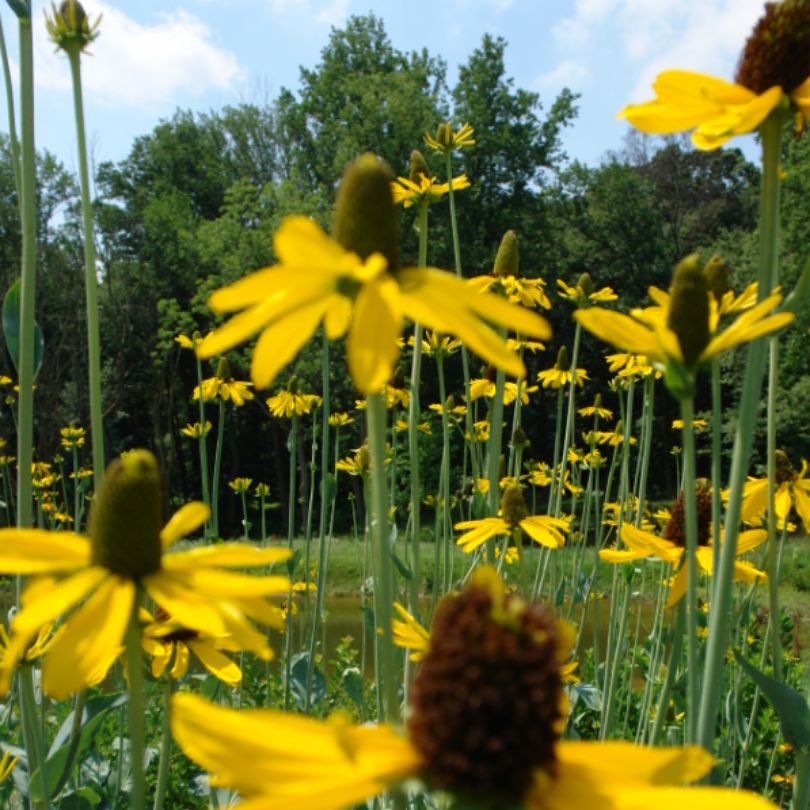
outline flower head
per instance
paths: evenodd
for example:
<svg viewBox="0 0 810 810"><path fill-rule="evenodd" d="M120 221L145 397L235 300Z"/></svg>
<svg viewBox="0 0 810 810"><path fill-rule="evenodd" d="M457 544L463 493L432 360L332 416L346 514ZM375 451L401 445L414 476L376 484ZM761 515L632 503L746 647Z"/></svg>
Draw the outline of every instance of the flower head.
<svg viewBox="0 0 810 810"><path fill-rule="evenodd" d="M600 289L595 289L591 276L587 273L583 273L574 287L570 286L560 279L557 280L558 290L560 297L573 302L579 307L586 307L596 303L604 303L614 301L618 298L611 287L604 287Z"/></svg>
<svg viewBox="0 0 810 810"><path fill-rule="evenodd" d="M84 446L86 438L86 432L84 428L71 425L60 429L60 442L61 446L67 449L78 448Z"/></svg>
<svg viewBox="0 0 810 810"><path fill-rule="evenodd" d="M391 195L388 170L372 155L363 156L349 168L339 191L335 212L334 239L329 239L315 223L303 217L288 217L273 238L278 263L214 293L209 303L217 312L241 312L213 333L197 350L205 358L238 344L260 330L261 335L252 356L251 375L258 388L266 387L307 341L322 322L329 340L348 334L347 349L349 369L355 384L363 394L380 390L389 379L400 354L399 342L405 317L433 329L461 338L472 351L517 377L526 373L522 361L507 349L500 337L484 322L501 325L544 339L551 332L545 320L493 296L478 294L454 275L432 268L408 268L397 271L398 251L396 216Z"/></svg>
<svg viewBox="0 0 810 810"><path fill-rule="evenodd" d="M202 398L205 403L217 399L223 402L231 401L235 406L240 407L255 396L250 389L252 385L250 382L236 380L232 377L229 364L226 358L222 358L219 363L216 376L203 380L201 385L195 387L192 398L196 400Z"/></svg>
<svg viewBox="0 0 810 810"><path fill-rule="evenodd" d="M402 204L405 209L424 201L428 203L436 202L449 193L450 183L438 183L435 176L422 175L416 181L403 177L399 177L391 183L394 204ZM454 191L470 188L470 183L466 175L462 174L452 179L452 183Z"/></svg>
<svg viewBox="0 0 810 810"><path fill-rule="evenodd" d="M475 145L475 140L473 140L474 130L468 123L463 124L458 131L453 132L451 121L437 125L435 137L427 133L424 136L425 143L436 152L447 153L452 153L453 151L471 147Z"/></svg>
<svg viewBox="0 0 810 810"><path fill-rule="evenodd" d="M322 399L319 395L301 393L299 389L298 381L296 377L292 375L286 389L267 399L266 403L273 417L290 419L293 415L300 416L310 413L312 409L320 406Z"/></svg>
<svg viewBox="0 0 810 810"><path fill-rule="evenodd" d="M98 29L101 19L101 15L91 24L82 5L76 0L64 0L58 9L52 4L52 15L46 15L46 28L50 38L56 46L69 54L83 51L98 37Z"/></svg>
<svg viewBox="0 0 810 810"><path fill-rule="evenodd" d="M32 576L23 598L23 607L11 623L11 635L0 678L3 688L8 688L13 664L19 661L41 628L63 616L63 628L46 655L43 671L44 690L59 699L101 679L118 656L136 599L136 590L141 586L157 604L186 629L216 635L230 634L241 647L267 659L271 654L265 636L254 628L248 618L280 627L279 611L265 599L288 592L288 578L281 576L256 577L227 570L266 566L289 558L289 551L274 548L260 549L244 544L208 546L178 553L165 553L176 540L200 527L208 517L208 508L199 502L184 505L162 529L161 482L156 461L150 452L138 449L125 455L110 465L91 509L87 538L67 531L51 532L34 529L8 529L0 531L0 572Z"/></svg>
<svg viewBox="0 0 810 810"><path fill-rule="evenodd" d="M464 534L456 542L466 552L472 552L493 536L511 536L516 529L521 529L534 541L548 548L557 549L565 544L565 535L570 529L569 522L561 518L539 515L530 516L519 485L507 486L504 491L500 516L462 522L455 524L455 529L464 530Z"/></svg>

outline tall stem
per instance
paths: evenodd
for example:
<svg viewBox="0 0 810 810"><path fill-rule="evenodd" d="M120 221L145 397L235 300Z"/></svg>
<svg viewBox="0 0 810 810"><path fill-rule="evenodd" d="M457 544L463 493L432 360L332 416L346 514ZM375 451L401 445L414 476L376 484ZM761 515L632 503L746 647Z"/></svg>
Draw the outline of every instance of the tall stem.
<svg viewBox="0 0 810 810"><path fill-rule="evenodd" d="M292 551L295 525L297 450L298 417L294 410L291 419L291 426L288 441L288 447L290 455L289 468L288 520L287 543L288 548ZM284 708L286 712L290 709L291 696L292 636L292 600L293 596L292 585L292 572L290 572L290 585L287 596L287 605L285 651Z"/></svg>
<svg viewBox="0 0 810 810"><path fill-rule="evenodd" d="M681 416L683 423L682 435L684 462L684 481L683 498L686 527L686 556L687 576L686 611L687 637L687 696L686 741L689 745L696 741L699 692L697 619L698 608L697 601L697 539L696 462L693 421L694 409L692 397L688 397L680 400Z"/></svg>
<svg viewBox="0 0 810 810"><path fill-rule="evenodd" d="M563 446L560 461L560 473L553 515L559 517L562 505L562 497L564 489L563 483L567 464L567 457L573 434L575 411L577 377L576 373L581 335L581 325L577 321L576 326L570 367L572 376L569 388L569 398L565 428L563 434Z"/></svg>
<svg viewBox="0 0 810 810"><path fill-rule="evenodd" d="M145 783L144 764L145 742L145 714L139 615L140 594L138 595L133 606L128 629L126 635L126 654L129 690L128 712L129 716L130 756L131 775L130 810L145 810Z"/></svg>
<svg viewBox="0 0 810 810"><path fill-rule="evenodd" d="M85 262L85 281L88 349L88 374L93 467L95 492L99 491L104 471L105 463L102 409L100 343L99 318L97 296L96 258L92 210L83 107L79 45L75 42L67 51L71 69L79 162Z"/></svg>
<svg viewBox="0 0 810 810"><path fill-rule="evenodd" d="M33 60L33 41L30 17L19 17L20 94L21 98L22 222L22 251L19 354L18 447L18 503L17 518L20 529L32 527L32 485L31 466L33 454L33 406L34 352L36 274L36 161L34 137Z"/></svg>
<svg viewBox="0 0 810 810"><path fill-rule="evenodd" d="M380 393L371 393L367 398L368 438L371 469L371 540L374 551L374 587L375 619L378 649L377 687L381 694L381 722L397 722L399 717L399 681L395 666L395 654L392 635L393 569L391 551L388 540L388 495L386 487L384 462L385 458L386 412L384 399Z"/></svg>
<svg viewBox="0 0 810 810"><path fill-rule="evenodd" d="M198 445L202 486L202 496L204 504L211 509L211 503L209 491L209 478L207 444L207 434L205 430L205 404L201 394L198 399L199 413L200 435L198 439ZM197 390L202 391L202 362L195 352L197 379ZM210 516L205 522L204 535L206 540L210 540L213 533Z"/></svg>
<svg viewBox="0 0 810 810"><path fill-rule="evenodd" d="M722 678L729 635L731 596L744 481L747 474L765 363L765 339L760 338L749 345L730 475L730 494L726 510L724 534L709 620L709 643L706 656L697 742L712 751L722 690ZM768 295L777 276L779 197L779 165L782 127L785 113L777 108L761 126L763 165L760 211L760 260L758 274L758 293L760 300Z"/></svg>
<svg viewBox="0 0 810 810"><path fill-rule="evenodd" d="M213 479L211 493L211 518L212 534L215 539L219 539L220 534L219 529L219 485L221 469L223 445L225 414L225 405L224 400L219 399L218 408L218 416L217 439L214 462Z"/></svg>
<svg viewBox="0 0 810 810"><path fill-rule="evenodd" d="M172 681L170 677L166 677L164 683L164 703L161 732L161 738L157 777L156 782L153 810L162 810L168 781L171 746L170 711L171 707Z"/></svg>

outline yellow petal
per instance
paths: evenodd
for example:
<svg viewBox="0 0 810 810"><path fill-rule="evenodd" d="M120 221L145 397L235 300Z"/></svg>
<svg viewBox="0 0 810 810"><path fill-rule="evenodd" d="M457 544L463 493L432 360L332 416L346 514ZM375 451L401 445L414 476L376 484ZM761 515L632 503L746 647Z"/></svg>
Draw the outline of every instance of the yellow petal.
<svg viewBox="0 0 810 810"><path fill-rule="evenodd" d="M162 560L162 567L168 570L180 570L189 568L210 567L263 567L288 560L293 555L289 549L274 547L261 548L245 543L226 543L226 544L198 547L165 556Z"/></svg>
<svg viewBox="0 0 810 810"><path fill-rule="evenodd" d="M520 526L532 540L549 548L561 548L565 542L565 538L559 529L567 529L567 524L561 520L543 516L531 516L520 521Z"/></svg>
<svg viewBox="0 0 810 810"><path fill-rule="evenodd" d="M48 654L43 670L44 690L57 699L63 699L92 683L108 670L120 653L135 598L135 582L111 574L90 598L72 615Z"/></svg>
<svg viewBox="0 0 810 810"><path fill-rule="evenodd" d="M292 360L301 348L312 336L330 304L330 294L322 295L303 306L287 312L265 328L260 337L252 354L251 374L254 384L259 390L268 387L282 368Z"/></svg>
<svg viewBox="0 0 810 810"><path fill-rule="evenodd" d="M358 390L365 394L379 391L389 380L400 353L397 341L402 331L402 317L399 306L397 284L391 277L381 277L364 284L356 300L352 325L350 329L347 346L348 363L352 378Z"/></svg>
<svg viewBox="0 0 810 810"><path fill-rule="evenodd" d="M282 265L332 273L346 262L346 258L351 255L338 243L328 237L317 223L307 217L301 216L288 216L282 223L274 235L274 249ZM355 256L355 261L359 264L359 259Z"/></svg>
<svg viewBox="0 0 810 810"><path fill-rule="evenodd" d="M36 529L2 529L0 533L0 574L20 574L24 575L68 571L89 564L91 555L90 544L88 538L69 532L53 532Z"/></svg>
<svg viewBox="0 0 810 810"><path fill-rule="evenodd" d="M561 779L572 776L608 787L682 785L695 781L708 773L714 764L714 758L700 746L674 747L645 747L622 741L610 742L574 742L562 740L557 746L557 756L562 772Z"/></svg>
<svg viewBox="0 0 810 810"><path fill-rule="evenodd" d="M190 640L188 646L200 660L208 671L221 681L231 686L236 686L242 681L242 673L238 665L229 658L211 646L202 642Z"/></svg>
<svg viewBox="0 0 810 810"><path fill-rule="evenodd" d="M210 515L210 510L204 503L195 501L184 505L172 516L161 532L160 536L163 549L167 549L175 542L191 533L203 525Z"/></svg>
<svg viewBox="0 0 810 810"><path fill-rule="evenodd" d="M497 535L509 533L509 528L502 518L485 518L477 521L466 521L455 524L454 529L471 529L456 540L457 544L466 552L470 552L484 543L488 539Z"/></svg>
<svg viewBox="0 0 810 810"><path fill-rule="evenodd" d="M170 672L170 677L176 680L184 677L188 670L189 660L189 647L184 643L178 642L174 645L175 649L175 658L174 663Z"/></svg>
<svg viewBox="0 0 810 810"><path fill-rule="evenodd" d="M585 329L604 341L635 354L644 354L649 360L666 361L654 332L627 315L597 307L586 309L578 309L573 316Z"/></svg>

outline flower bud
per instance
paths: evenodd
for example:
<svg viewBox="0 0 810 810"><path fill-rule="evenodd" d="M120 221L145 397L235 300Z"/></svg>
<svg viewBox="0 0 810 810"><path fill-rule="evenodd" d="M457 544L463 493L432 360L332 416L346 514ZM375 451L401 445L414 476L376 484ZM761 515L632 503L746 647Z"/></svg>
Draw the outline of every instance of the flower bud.
<svg viewBox="0 0 810 810"><path fill-rule="evenodd" d="M693 367L710 340L708 284L703 272L703 265L700 255L695 253L682 260L675 269L670 290L670 302L667 325L676 334L686 365Z"/></svg>
<svg viewBox="0 0 810 810"><path fill-rule="evenodd" d="M114 461L108 467L91 509L88 528L92 549L92 562L122 576L136 578L154 573L160 569L162 550L160 536L163 520L162 497L162 483L156 458L147 450L133 450Z"/></svg>
<svg viewBox="0 0 810 810"><path fill-rule="evenodd" d="M413 150L410 155L409 174L409 179L415 183L419 183L422 177L430 178L429 170L425 159L422 153L418 150Z"/></svg>
<svg viewBox="0 0 810 810"><path fill-rule="evenodd" d="M397 269L399 258L399 219L394 204L391 189L393 175L387 164L375 155L366 153L349 165L344 174L338 190L333 214L332 235L344 248L354 252L364 260L375 253L381 253L386 259L390 270Z"/></svg>
<svg viewBox="0 0 810 810"><path fill-rule="evenodd" d="M529 512L524 498L522 488L518 485L509 485L504 491L501 502L502 517L510 527L515 527L528 516Z"/></svg>
<svg viewBox="0 0 810 810"><path fill-rule="evenodd" d="M567 347L563 345L560 347L555 365L555 368L562 371L569 371L571 367Z"/></svg>
<svg viewBox="0 0 810 810"><path fill-rule="evenodd" d="M703 270L703 274L706 279L708 288L719 304L725 294L731 290L729 278L730 276L730 269L723 259L719 255L714 255L709 260Z"/></svg>
<svg viewBox="0 0 810 810"><path fill-rule="evenodd" d="M519 255L518 240L516 232L510 228L504 235L500 244L495 260L493 274L497 276L517 276L519 272Z"/></svg>

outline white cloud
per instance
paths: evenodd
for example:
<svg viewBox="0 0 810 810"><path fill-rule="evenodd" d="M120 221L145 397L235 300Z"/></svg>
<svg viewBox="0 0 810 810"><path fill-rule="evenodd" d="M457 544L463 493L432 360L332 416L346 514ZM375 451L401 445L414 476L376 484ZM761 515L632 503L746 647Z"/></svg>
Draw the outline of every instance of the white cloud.
<svg viewBox="0 0 810 810"><path fill-rule="evenodd" d="M99 38L89 47L92 55L82 58L82 82L87 99L109 106L152 108L174 103L179 96L200 96L210 90L229 91L246 76L235 55L211 43L211 31L200 19L180 8L162 15L160 21L154 24L141 24L106 2L96 2L93 10L102 14ZM69 69L65 55L55 53L42 24L35 32L37 85L44 88L66 89L70 87Z"/></svg>
<svg viewBox="0 0 810 810"><path fill-rule="evenodd" d="M649 97L651 83L657 73L664 69L675 67L732 77L736 60L753 25L762 13L764 0L702 0L698 2L683 0L577 0L573 14L560 20L552 30L555 42L568 59L583 63L592 73L596 71L595 59L604 58L604 52L596 53L596 47L612 39L615 62L626 62L636 78L630 95L637 100Z"/></svg>
<svg viewBox="0 0 810 810"><path fill-rule="evenodd" d="M574 89L588 78L590 74L589 70L580 62L572 60L566 60L558 65L551 71L537 77L534 82L535 86L539 89L560 89L565 86Z"/></svg>
<svg viewBox="0 0 810 810"><path fill-rule="evenodd" d="M316 13L315 18L317 22L335 26L342 24L347 19L349 8L349 0L330 0Z"/></svg>

